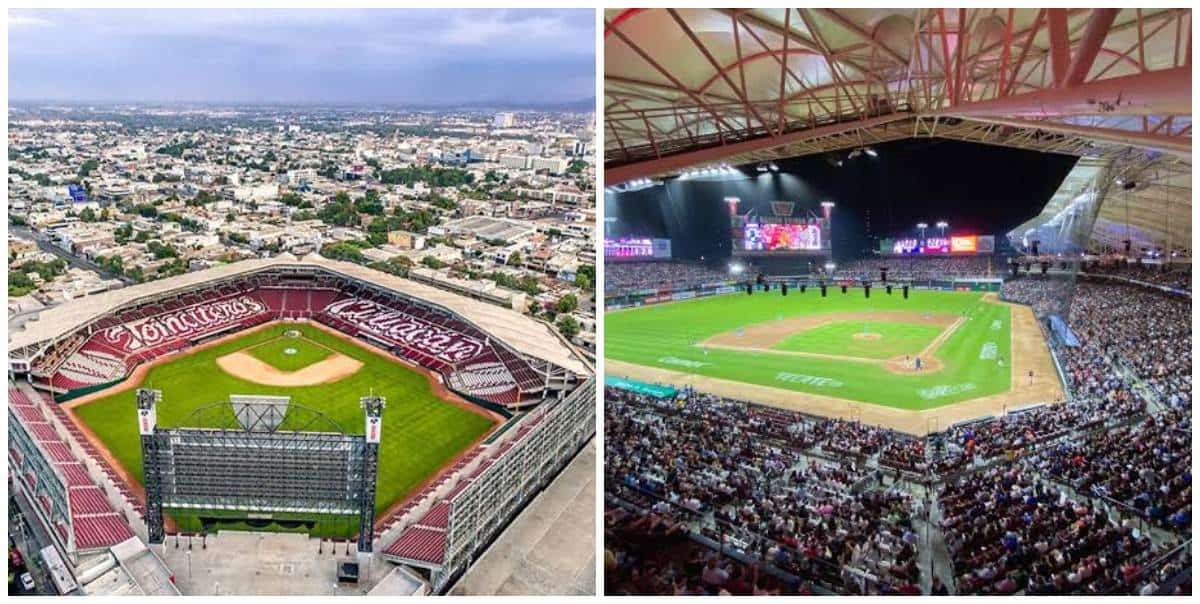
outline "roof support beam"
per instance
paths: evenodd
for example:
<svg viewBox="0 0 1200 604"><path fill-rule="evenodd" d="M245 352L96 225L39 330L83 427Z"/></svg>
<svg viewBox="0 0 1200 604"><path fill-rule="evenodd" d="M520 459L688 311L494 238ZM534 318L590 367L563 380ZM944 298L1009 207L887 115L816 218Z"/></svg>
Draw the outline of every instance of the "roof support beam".
<svg viewBox="0 0 1200 604"><path fill-rule="evenodd" d="M1026 129L1035 129L1067 135L1071 135L1104 142L1158 151L1180 157L1191 158L1191 141L1189 137L1148 134L1138 131L1077 125L1047 121L1039 121L1014 118L980 118L980 121Z"/></svg>
<svg viewBox="0 0 1200 604"><path fill-rule="evenodd" d="M1074 86L1083 82L1091 69L1098 54L1120 9L1112 8L1099 8L1094 10L1062 85L1066 87Z"/></svg>
<svg viewBox="0 0 1200 604"><path fill-rule="evenodd" d="M668 8L667 13L671 16L697 49L708 61L713 68L735 94L742 102L747 112L746 123L749 129L749 115L753 115L759 123L768 128L768 123L749 101L744 89L735 85L726 72L683 19L678 14L674 9Z"/></svg>
<svg viewBox="0 0 1200 604"><path fill-rule="evenodd" d="M676 89L688 95L698 104L706 109L713 117L718 125L718 131L722 125L729 130L736 130L719 114L711 109L705 101L689 89L656 61L650 55L621 32L619 28L606 23L606 27L611 27L611 33L615 35L648 64L672 83Z"/></svg>
<svg viewBox="0 0 1200 604"><path fill-rule="evenodd" d="M1039 117L1077 115L1191 115L1191 69L1186 66L1089 82L1067 89L1046 89L999 99L969 103L937 112L943 115L957 115L965 117Z"/></svg>
<svg viewBox="0 0 1200 604"><path fill-rule="evenodd" d="M877 126L892 122L909 119L913 116L906 114L896 114L862 120L857 120L793 132L780 136L766 137L667 156L658 159L639 162L605 169L605 185L609 186L635 179L680 170L697 165L714 162L731 156L803 142L809 140Z"/></svg>
<svg viewBox="0 0 1200 604"><path fill-rule="evenodd" d="M1050 37L1050 50L1052 79L1055 86L1061 85L1065 79L1070 61L1070 44L1067 21L1067 10L1062 8L1047 9L1048 25Z"/></svg>

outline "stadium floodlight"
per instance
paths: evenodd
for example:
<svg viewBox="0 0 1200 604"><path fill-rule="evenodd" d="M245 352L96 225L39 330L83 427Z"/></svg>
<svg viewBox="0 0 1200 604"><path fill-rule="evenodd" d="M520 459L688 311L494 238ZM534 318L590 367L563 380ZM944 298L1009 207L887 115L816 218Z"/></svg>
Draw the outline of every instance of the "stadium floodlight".
<svg viewBox="0 0 1200 604"><path fill-rule="evenodd" d="M745 269L744 265L735 262L729 265L729 270L731 274L736 275L741 274Z"/></svg>
<svg viewBox="0 0 1200 604"><path fill-rule="evenodd" d="M761 163L756 166L756 171L760 173L764 173L770 170L766 163Z"/></svg>
<svg viewBox="0 0 1200 604"><path fill-rule="evenodd" d="M945 237L945 232L949 225L946 221L942 220L937 222L935 226L940 229L940 233L943 238Z"/></svg>
<svg viewBox="0 0 1200 604"><path fill-rule="evenodd" d="M770 162L769 166L771 171L779 172L779 168L778 166L775 162Z"/></svg>
<svg viewBox="0 0 1200 604"><path fill-rule="evenodd" d="M858 157L862 154L862 150L860 149L853 149L848 155L848 159L853 159Z"/></svg>
<svg viewBox="0 0 1200 604"><path fill-rule="evenodd" d="M843 160L839 160L835 163L838 167L842 167L844 164Z"/></svg>
<svg viewBox="0 0 1200 604"><path fill-rule="evenodd" d="M822 201L819 205L823 208L830 208L835 207L835 203L831 201Z"/></svg>
<svg viewBox="0 0 1200 604"><path fill-rule="evenodd" d="M920 231L921 235L921 239L924 240L925 238L925 231L928 227L928 224L924 222L919 222L916 226Z"/></svg>
<svg viewBox="0 0 1200 604"><path fill-rule="evenodd" d="M831 273L836 269L836 264L832 262L829 262L824 264L824 269L825 267L826 272Z"/></svg>
<svg viewBox="0 0 1200 604"><path fill-rule="evenodd" d="M877 157L879 153L872 148L868 147L866 148L865 149L865 153L872 157Z"/></svg>

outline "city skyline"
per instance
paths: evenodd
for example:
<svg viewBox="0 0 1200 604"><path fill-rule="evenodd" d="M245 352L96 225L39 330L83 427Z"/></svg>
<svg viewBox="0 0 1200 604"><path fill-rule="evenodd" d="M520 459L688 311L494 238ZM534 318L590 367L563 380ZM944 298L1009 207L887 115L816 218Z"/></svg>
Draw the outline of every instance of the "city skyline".
<svg viewBox="0 0 1200 604"><path fill-rule="evenodd" d="M533 107L582 104L594 98L594 17L589 10L9 10L10 98L16 102L55 101L167 104L251 104ZM71 44L46 44L47 39L67 39Z"/></svg>

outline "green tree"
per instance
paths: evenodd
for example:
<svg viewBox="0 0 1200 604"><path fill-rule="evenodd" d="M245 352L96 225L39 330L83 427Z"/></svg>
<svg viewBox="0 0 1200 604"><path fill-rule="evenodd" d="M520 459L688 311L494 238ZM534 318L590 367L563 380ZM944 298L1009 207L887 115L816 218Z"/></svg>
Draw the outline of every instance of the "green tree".
<svg viewBox="0 0 1200 604"><path fill-rule="evenodd" d="M378 216L382 215L384 211L382 200L377 192L373 190L368 190L364 196L355 202L355 210L358 212Z"/></svg>
<svg viewBox="0 0 1200 604"><path fill-rule="evenodd" d="M78 176L85 179L92 172L99 167L99 162L94 159L87 159L81 166L78 172Z"/></svg>
<svg viewBox="0 0 1200 604"><path fill-rule="evenodd" d="M340 260L345 260L361 264L365 263L366 259L363 255L359 246L353 242L344 241L327 244L321 248L321 255L325 257Z"/></svg>
<svg viewBox="0 0 1200 604"><path fill-rule="evenodd" d="M576 272L575 282L576 286L585 291L592 291L595 278L595 267L591 265L580 265Z"/></svg>
<svg viewBox="0 0 1200 604"><path fill-rule="evenodd" d="M577 309L578 303L576 296L573 294L568 293L559 299L556 305L556 309L558 313L570 313Z"/></svg>
<svg viewBox="0 0 1200 604"><path fill-rule="evenodd" d="M519 251L513 251L509 256L506 262L507 265L512 266L519 266L523 263L523 259Z"/></svg>
<svg viewBox="0 0 1200 604"><path fill-rule="evenodd" d="M564 314L558 320L556 324L561 334L569 340L574 338L580 332L580 327L577 321L570 315Z"/></svg>

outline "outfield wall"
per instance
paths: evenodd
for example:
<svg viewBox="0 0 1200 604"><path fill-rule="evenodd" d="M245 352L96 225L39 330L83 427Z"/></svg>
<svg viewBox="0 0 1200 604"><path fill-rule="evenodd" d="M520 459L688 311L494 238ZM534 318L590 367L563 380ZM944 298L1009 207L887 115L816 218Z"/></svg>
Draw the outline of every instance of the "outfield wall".
<svg viewBox="0 0 1200 604"><path fill-rule="evenodd" d="M712 296L744 292L747 283L730 282L705 284L696 287L673 289L669 288L633 290L605 296L605 310L616 310ZM1001 278L958 278L949 280L895 281L887 283L897 287L909 286L913 289L970 292L999 292L1003 283ZM810 288L819 287L822 282L831 287L861 287L861 281L841 279L823 280L811 277L797 278L767 279L772 285L772 292L763 292L756 288L761 294L772 295L779 286L785 284L791 289L798 289L801 284ZM872 286L881 289L887 285L881 282L872 282Z"/></svg>

